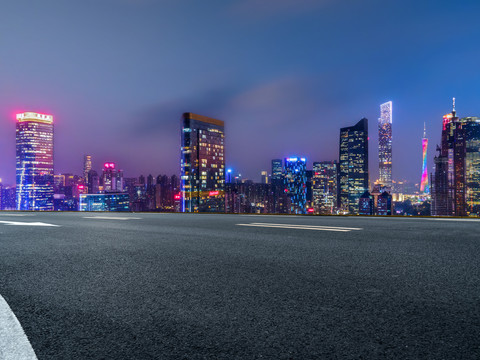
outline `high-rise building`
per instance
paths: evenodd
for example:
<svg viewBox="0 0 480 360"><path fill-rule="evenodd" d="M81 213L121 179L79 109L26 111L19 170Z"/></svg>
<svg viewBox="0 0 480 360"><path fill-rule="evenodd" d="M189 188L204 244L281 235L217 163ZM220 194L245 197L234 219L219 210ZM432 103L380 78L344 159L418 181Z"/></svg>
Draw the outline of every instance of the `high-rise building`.
<svg viewBox="0 0 480 360"><path fill-rule="evenodd" d="M441 142L441 147L438 148L439 154L434 160L435 164L435 176L433 177L432 206L432 215L465 216L467 211L466 200L466 171L465 167L466 151L466 135L464 123L456 116L455 103L455 98L453 98L453 111L443 117L443 124Z"/></svg>
<svg viewBox="0 0 480 360"><path fill-rule="evenodd" d="M99 188L100 180L98 174L95 170L90 170L88 174L87 190L89 194L96 194L99 192Z"/></svg>
<svg viewBox="0 0 480 360"><path fill-rule="evenodd" d="M219 120L191 113L184 113L182 117L181 152L181 172L182 212L225 212L225 168L224 145L224 122Z"/></svg>
<svg viewBox="0 0 480 360"><path fill-rule="evenodd" d="M378 124L379 136L379 178L380 182L387 190L391 191L392 187L392 101L390 101L380 105L380 116Z"/></svg>
<svg viewBox="0 0 480 360"><path fill-rule="evenodd" d="M272 169L271 170L271 184L272 200L270 206L270 213L288 213L290 206L290 201L285 191L284 184L283 161L282 159L273 159L271 162Z"/></svg>
<svg viewBox="0 0 480 360"><path fill-rule="evenodd" d="M289 158L285 158L284 173L284 183L285 191L290 201L290 214L306 214L306 204L307 200L306 197L307 193L306 186L307 179L306 168L306 158L291 157Z"/></svg>
<svg viewBox="0 0 480 360"><path fill-rule="evenodd" d="M465 130L466 150L465 162L466 200L468 211L472 214L480 215L480 117L467 117L460 120L463 124Z"/></svg>
<svg viewBox="0 0 480 360"><path fill-rule="evenodd" d="M313 177L312 181L313 191L313 205L315 213L324 214L334 214L337 206L337 165L336 161L326 161L322 162L313 162Z"/></svg>
<svg viewBox="0 0 480 360"><path fill-rule="evenodd" d="M122 192L124 187L123 182L123 170L116 170L116 164L112 162L104 162L104 167L102 175L101 182L104 192Z"/></svg>
<svg viewBox="0 0 480 360"><path fill-rule="evenodd" d="M272 184L277 185L283 184L283 163L282 159L275 159L273 160L272 161Z"/></svg>
<svg viewBox="0 0 480 360"><path fill-rule="evenodd" d="M92 171L92 159L91 155L84 155L84 162L83 171L84 183L87 184L88 182L88 174L91 169Z"/></svg>
<svg viewBox="0 0 480 360"><path fill-rule="evenodd" d="M422 175L421 180L420 191L425 194L429 194L430 192L428 177L427 161L427 157L428 139L426 136L426 126L424 122L424 133L422 141L422 151L423 155L422 170Z"/></svg>
<svg viewBox="0 0 480 360"><path fill-rule="evenodd" d="M360 197L368 190L369 179L368 164L368 120L363 117L355 126L340 128L340 149L339 153L340 157L338 167L339 176L338 179L338 207L343 211L348 212L353 214L358 213L358 206Z"/></svg>
<svg viewBox="0 0 480 360"><path fill-rule="evenodd" d="M261 171L261 182L262 184L266 184L270 183L268 181L268 175L267 171Z"/></svg>
<svg viewBox="0 0 480 360"><path fill-rule="evenodd" d="M54 181L53 146L53 116L49 115L32 112L17 114L16 133L16 210L34 210L49 211L53 210Z"/></svg>

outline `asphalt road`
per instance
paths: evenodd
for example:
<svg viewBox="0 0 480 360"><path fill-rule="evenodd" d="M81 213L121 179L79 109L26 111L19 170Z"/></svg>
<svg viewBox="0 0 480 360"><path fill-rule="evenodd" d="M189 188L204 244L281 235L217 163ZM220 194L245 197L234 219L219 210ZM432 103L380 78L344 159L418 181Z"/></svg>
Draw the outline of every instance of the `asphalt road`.
<svg viewBox="0 0 480 360"><path fill-rule="evenodd" d="M49 213L0 213L0 293L18 319L39 359L385 359L480 359L480 220L465 221L401 218L257 216L191 214ZM60 226L24 226L13 223L41 222Z"/></svg>

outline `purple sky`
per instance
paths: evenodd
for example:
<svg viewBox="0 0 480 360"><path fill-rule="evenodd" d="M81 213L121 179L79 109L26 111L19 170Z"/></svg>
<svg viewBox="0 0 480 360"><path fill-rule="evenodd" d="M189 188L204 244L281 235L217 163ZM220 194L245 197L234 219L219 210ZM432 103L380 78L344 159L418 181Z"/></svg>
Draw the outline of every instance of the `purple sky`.
<svg viewBox="0 0 480 360"><path fill-rule="evenodd" d="M456 96L458 116L480 116L479 86L480 30L477 19L480 9L479 1L435 1L327 0L183 0L173 1L151 0L15 0L2 5L0 16L0 154L0 176L5 184L14 184L15 162L15 112L35 111L53 114L55 118L55 172L81 173L83 154L92 154L97 172L104 161L114 161L129 176L179 173L180 117L183 112L190 111L224 120L226 124L226 165L257 181L261 170L270 170L270 159L293 155L305 156L310 162L337 159L339 128L352 125L365 116L369 119L371 180L378 176L377 125L380 103L393 100L393 178L419 182L421 173L421 139L425 120L430 140L429 165L431 171L435 143L439 141L442 115L450 111L452 97Z"/></svg>

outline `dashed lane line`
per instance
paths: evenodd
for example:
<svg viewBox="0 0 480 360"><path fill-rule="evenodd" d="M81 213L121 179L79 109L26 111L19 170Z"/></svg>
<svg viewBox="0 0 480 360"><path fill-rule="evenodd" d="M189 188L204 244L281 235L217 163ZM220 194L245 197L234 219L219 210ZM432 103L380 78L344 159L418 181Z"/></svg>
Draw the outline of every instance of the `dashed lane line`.
<svg viewBox="0 0 480 360"><path fill-rule="evenodd" d="M479 222L480 220L480 219L466 219L448 218L428 218L428 220L443 221L452 221L469 222Z"/></svg>
<svg viewBox="0 0 480 360"><path fill-rule="evenodd" d="M241 226L256 227L277 228L287 229L310 230L324 231L345 232L349 232L353 230L364 230L361 228L348 228L344 227L326 226L304 225L284 224L260 223L252 223L248 224L235 224Z"/></svg>
<svg viewBox="0 0 480 360"><path fill-rule="evenodd" d="M135 217L122 217L104 216L92 216L90 217L83 217L83 218L88 219L92 219L109 220L138 220L143 218Z"/></svg>
<svg viewBox="0 0 480 360"><path fill-rule="evenodd" d="M20 323L4 298L0 294L0 359L5 360L37 360L35 353Z"/></svg>
<svg viewBox="0 0 480 360"><path fill-rule="evenodd" d="M60 225L51 224L47 223L39 222L25 222L7 221L0 221L0 224L10 225L17 226L31 226L50 227L60 227Z"/></svg>

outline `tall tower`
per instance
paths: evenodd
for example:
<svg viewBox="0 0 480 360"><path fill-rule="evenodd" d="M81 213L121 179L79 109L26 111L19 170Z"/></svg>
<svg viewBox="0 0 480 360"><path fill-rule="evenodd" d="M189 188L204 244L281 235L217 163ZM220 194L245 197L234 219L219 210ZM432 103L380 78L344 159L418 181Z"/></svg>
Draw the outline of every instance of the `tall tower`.
<svg viewBox="0 0 480 360"><path fill-rule="evenodd" d="M225 212L225 168L224 145L224 122L219 120L191 113L184 113L182 117L181 150L181 170L182 212Z"/></svg>
<svg viewBox="0 0 480 360"><path fill-rule="evenodd" d="M428 177L427 162L427 157L428 139L426 136L426 126L424 122L424 133L422 141L423 160L421 182L420 191L425 194L429 194L430 192Z"/></svg>
<svg viewBox="0 0 480 360"><path fill-rule="evenodd" d="M16 210L30 210L49 211L53 210L54 180L53 151L53 116L49 115L32 112L16 114Z"/></svg>
<svg viewBox="0 0 480 360"><path fill-rule="evenodd" d="M92 171L92 159L91 155L84 155L84 169L83 167L84 175L84 183L87 184L88 182L88 174L91 169Z"/></svg>
<svg viewBox="0 0 480 360"><path fill-rule="evenodd" d="M465 124L456 116L455 103L455 98L453 98L453 109L451 113L447 114L443 117L443 122L441 142L441 147L438 147L439 154L435 159L435 175L432 179L433 190L432 193L432 215L443 215L466 216L466 178L465 174L466 144L466 132Z"/></svg>
<svg viewBox="0 0 480 360"><path fill-rule="evenodd" d="M379 139L379 179L382 185L384 185L390 191L392 187L392 101L390 101L380 105L380 117L378 121Z"/></svg>
<svg viewBox="0 0 480 360"><path fill-rule="evenodd" d="M340 156L338 168L338 196L339 208L353 214L358 212L360 198L368 188L369 179L368 164L368 120L364 117L355 126L340 128L340 145L339 154Z"/></svg>

